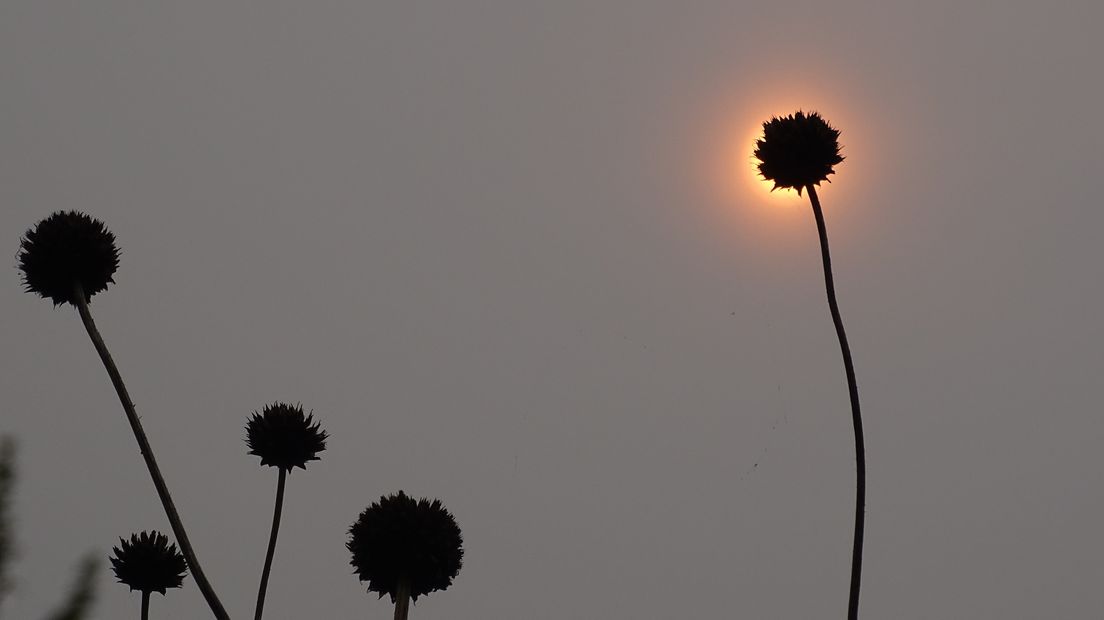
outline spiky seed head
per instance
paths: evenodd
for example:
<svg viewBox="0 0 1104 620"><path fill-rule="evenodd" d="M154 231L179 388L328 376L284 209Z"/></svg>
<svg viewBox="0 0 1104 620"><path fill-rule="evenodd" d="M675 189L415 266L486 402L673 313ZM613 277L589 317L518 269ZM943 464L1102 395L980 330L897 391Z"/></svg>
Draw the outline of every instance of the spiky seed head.
<svg viewBox="0 0 1104 620"><path fill-rule="evenodd" d="M113 276L119 265L119 253L113 233L108 230L103 222L78 211L58 211L39 222L21 237L18 258L25 290L52 300L55 306L65 303L76 305L75 285L79 283L87 299L107 288L109 283L114 283Z"/></svg>
<svg viewBox="0 0 1104 620"><path fill-rule="evenodd" d="M164 595L167 588L180 588L187 573L187 565L184 557L178 551L174 543L170 543L168 537L156 531L144 532L132 534L129 541L121 538L119 546L113 548L113 556L110 560L114 574L119 582L144 593L158 592Z"/></svg>
<svg viewBox="0 0 1104 620"><path fill-rule="evenodd" d="M277 467L289 472L294 467L305 469L306 461L319 460L318 453L326 449L327 432L320 429L320 424L313 420L313 413L305 414L301 405L291 405L280 401L264 407L261 413L254 412L246 425L246 442L250 454L260 456L262 465Z"/></svg>
<svg viewBox="0 0 1104 620"><path fill-rule="evenodd" d="M754 155L759 161L758 169L764 178L774 182L774 189L783 188L797 189L799 195L805 187L827 181L829 175L834 174L834 166L842 162L844 157L840 155L839 130L834 128L816 112L805 113L798 111L787 116L772 118L763 124L763 137L757 140Z"/></svg>
<svg viewBox="0 0 1104 620"><path fill-rule="evenodd" d="M412 598L448 588L461 568L463 553L461 532L452 514L444 508L440 500L413 499L400 490L397 494L383 497L364 510L350 528L350 538L346 545L352 556L351 563L360 580L368 583L367 591L390 595L395 602L399 581L404 578L409 582Z"/></svg>

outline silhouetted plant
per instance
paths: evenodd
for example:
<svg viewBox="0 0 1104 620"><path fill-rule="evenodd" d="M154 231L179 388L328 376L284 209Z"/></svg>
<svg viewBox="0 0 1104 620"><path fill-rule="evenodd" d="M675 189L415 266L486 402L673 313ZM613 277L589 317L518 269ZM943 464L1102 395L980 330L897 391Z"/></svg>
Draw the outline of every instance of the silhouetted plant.
<svg viewBox="0 0 1104 620"><path fill-rule="evenodd" d="M137 590L141 593L141 620L148 620L149 612L150 594L155 591L165 596L167 588L180 588L187 573L187 565L184 557L164 534L156 531L132 534L129 541L121 538L119 546L113 548L114 556L110 558L112 569L119 583L129 586L132 591Z"/></svg>
<svg viewBox="0 0 1104 620"><path fill-rule="evenodd" d="M382 497L362 512L349 530L350 538L346 545L352 556L351 563L361 582L368 582L368 591L390 596L395 606L394 620L406 620L411 600L435 591L447 589L461 568L463 553L461 532L454 518L437 499L430 501L424 498L416 501L400 491L394 495Z"/></svg>
<svg viewBox="0 0 1104 620"><path fill-rule="evenodd" d="M53 301L54 305L74 305L115 389L177 541L174 545L160 532L136 533L113 549L112 568L119 581L142 593L141 618L148 619L150 594L179 587L189 569L217 620L230 619L201 569L122 378L88 309L91 297L113 285L120 255L114 234L100 221L77 211L58 211L39 222L22 236L18 258L26 291ZM454 518L437 500L413 500L400 491L367 508L352 527L347 545L356 571L371 591L391 594L396 618L406 619L411 599L449 587L462 566L462 536ZM255 619L261 619L279 531L287 475L296 467L303 469L325 449L328 433L300 406L276 402L251 415L245 427L248 452L261 458L261 465L278 468L278 479L271 532L258 592ZM6 504L11 475L9 450L0 448L0 597L3 593L5 561L11 551L6 526ZM77 585L65 606L53 616L54 620L78 620L91 602L94 565L86 562Z"/></svg>
<svg viewBox="0 0 1104 620"><path fill-rule="evenodd" d="M8 567L13 554L14 542L10 520L11 497L13 492L16 475L15 466L15 440L3 435L0 439L0 579L5 587L0 588L0 610L1 612L4 595L11 587ZM50 620L82 620L90 614L95 595L95 579L99 563L96 556L92 554L84 558L78 568L77 577L64 602L53 612L46 617Z"/></svg>
<svg viewBox="0 0 1104 620"><path fill-rule="evenodd" d="M307 461L318 460L318 454L325 449L328 435L313 418L313 413L305 415L302 406L276 402L265 406L260 414L254 412L246 425L246 442L250 454L261 456L261 464L278 468L278 478L272 526L255 609L255 620L261 619L280 523L287 474L296 466L304 470Z"/></svg>
<svg viewBox="0 0 1104 620"><path fill-rule="evenodd" d="M12 538L10 520L10 504L15 474L14 467L14 456L15 450L14 441L7 437L1 437L0 442L0 606L10 587L8 570L12 549Z"/></svg>
<svg viewBox="0 0 1104 620"><path fill-rule="evenodd" d="M218 620L230 620L221 602L205 577L188 537L121 376L94 322L89 307L89 301L92 296L107 289L119 264L119 253L114 236L101 221L76 211L58 211L39 222L22 237L18 259L26 290L51 300L57 305L68 303L76 307L88 334L110 377L124 410L173 531L201 592Z"/></svg>
<svg viewBox="0 0 1104 620"><path fill-rule="evenodd" d="M815 187L834 173L834 166L842 162L838 140L840 133L815 112L807 114L799 111L788 116L773 118L764 123L764 138L757 140L754 154L760 161L759 170L765 179L774 181L775 187L796 189L800 195L803 189L807 189L819 235L826 290L830 310L843 358L851 406L856 452L856 496L852 564L849 595L848 616L850 620L857 619L861 581L865 513L865 450L861 414L854 368L850 349L837 303L825 222Z"/></svg>
<svg viewBox="0 0 1104 620"><path fill-rule="evenodd" d="M54 612L49 616L49 620L82 620L90 615L95 598L95 579L99 569L99 560L94 556L88 556L81 562L75 582L69 593L66 601Z"/></svg>
<svg viewBox="0 0 1104 620"><path fill-rule="evenodd" d="M77 306L81 302L107 289L109 283L114 283L113 276L119 265L119 251L115 243L115 237L101 221L76 211L59 211L47 217L26 233L21 242L19 261L26 290L52 300L55 306L67 303Z"/></svg>
<svg viewBox="0 0 1104 620"><path fill-rule="evenodd" d="M795 189L800 194L805 187L819 185L821 181L829 181L828 176L835 173L834 167L845 159L840 155L838 141L839 131L831 126L815 111L808 114L798 111L786 117L775 117L764 123L764 137L756 142L755 157L760 161L759 170L764 178L774 182L774 189L782 188Z"/></svg>

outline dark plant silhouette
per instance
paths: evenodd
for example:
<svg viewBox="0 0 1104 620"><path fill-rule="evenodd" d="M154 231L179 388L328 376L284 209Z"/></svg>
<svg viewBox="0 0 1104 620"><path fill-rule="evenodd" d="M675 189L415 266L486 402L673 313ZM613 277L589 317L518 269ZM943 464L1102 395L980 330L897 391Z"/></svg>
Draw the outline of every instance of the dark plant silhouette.
<svg viewBox="0 0 1104 620"><path fill-rule="evenodd" d="M454 518L437 499L412 499L401 491L394 495L382 497L362 512L349 530L350 538L346 545L352 556L351 563L361 582L368 582L368 591L390 595L395 607L394 620L404 620L408 617L410 600L434 591L447 589L461 568L463 553L461 532Z"/></svg>
<svg viewBox="0 0 1104 620"><path fill-rule="evenodd" d="M262 465L275 467L279 470L272 526L255 609L255 620L262 619L265 598L280 525L285 488L286 476L295 466L304 469L307 461L318 460L318 454L325 449L328 435L313 418L313 413L305 415L302 406L277 402L264 407L261 413L254 412L246 425L246 442L250 454L260 456Z"/></svg>
<svg viewBox="0 0 1104 620"><path fill-rule="evenodd" d="M187 573L187 566L184 556L179 553L175 544L170 543L168 537L156 531L131 534L130 540L120 539L120 546L112 548L114 556L110 558L112 569L118 581L141 593L141 620L148 620L149 614L150 594L155 591L165 596L167 588L180 588Z"/></svg>
<svg viewBox="0 0 1104 620"><path fill-rule="evenodd" d="M849 595L848 618L853 620L858 617L864 535L866 474L864 440L860 406L852 356L837 303L825 222L817 192L814 187L834 173L834 166L842 162L838 140L840 133L815 112L805 113L799 111L788 116L773 118L764 123L763 138L757 141L754 155L760 161L759 170L765 179L774 181L775 187L796 189L799 194L806 188L811 203L819 235L827 298L844 363L851 407L856 449L856 495L852 563Z"/></svg>
<svg viewBox="0 0 1104 620"><path fill-rule="evenodd" d="M99 560L94 556L88 556L81 562L76 580L66 600L61 607L49 616L49 620L80 620L89 617L95 597L95 579L99 569Z"/></svg>
<svg viewBox="0 0 1104 620"><path fill-rule="evenodd" d="M834 167L845 159L840 155L838 141L839 131L831 126L816 112L806 113L799 111L786 117L775 117L763 124L764 136L756 142L755 157L760 161L759 170L764 178L774 182L774 189L782 188L795 189L800 194L805 187L819 185L821 181L829 181L828 176L834 173Z"/></svg>
<svg viewBox="0 0 1104 620"><path fill-rule="evenodd" d="M0 612L4 596L11 586L8 568L13 553L14 541L11 525L10 506L16 476L15 467L15 440L3 435L0 439L0 581L4 584L0 589ZM46 618L50 620L82 620L90 614L95 595L95 580L99 564L95 554L90 554L84 558L78 568L77 577L64 602Z"/></svg>
<svg viewBox="0 0 1104 620"><path fill-rule="evenodd" d="M151 593L179 587L189 570L217 620L230 619L203 573L122 378L93 319L89 306L91 297L113 285L120 255L114 234L100 221L77 211L57 211L39 222L21 237L18 261L26 291L53 301L54 305L74 305L115 389L177 542L158 532L143 532L121 540L110 561L117 580L142 593L141 618L148 619ZM460 570L463 554L461 533L456 521L438 500L413 500L401 492L388 496L366 509L351 527L347 548L352 554L352 564L370 591L389 594L395 606L395 618L407 619L411 601L431 592L448 588ZM260 456L262 466L276 467L278 476L272 525L257 598L255 620L262 617L281 519L287 477L295 467L303 469L326 448L328 433L299 405L276 402L251 415L244 427L249 454ZM11 480L10 449L7 444L0 446L0 598L4 593L6 562L10 554L6 507ZM91 603L94 565L86 562L67 604L52 616L55 620L79 620Z"/></svg>
<svg viewBox="0 0 1104 620"><path fill-rule="evenodd" d="M109 283L114 283L113 276L119 265L119 253L114 236L101 221L76 211L59 211L42 220L33 228L26 232L21 242L18 265L23 273L25 289L52 300L55 306L67 303L75 306L107 288Z"/></svg>
<svg viewBox="0 0 1104 620"><path fill-rule="evenodd" d="M0 606L10 587L8 571L9 563L12 551L12 538L10 522L10 504L15 475L14 467L14 456L15 450L14 441L8 437L0 437Z"/></svg>
<svg viewBox="0 0 1104 620"><path fill-rule="evenodd" d="M92 296L107 289L119 264L119 253L114 236L101 221L76 211L58 211L38 223L23 235L18 258L26 290L52 300L57 305L68 303L77 308L87 332L115 388L173 531L201 592L218 620L230 620L225 609L207 580L193 549L121 376L94 322L89 307L89 301Z"/></svg>

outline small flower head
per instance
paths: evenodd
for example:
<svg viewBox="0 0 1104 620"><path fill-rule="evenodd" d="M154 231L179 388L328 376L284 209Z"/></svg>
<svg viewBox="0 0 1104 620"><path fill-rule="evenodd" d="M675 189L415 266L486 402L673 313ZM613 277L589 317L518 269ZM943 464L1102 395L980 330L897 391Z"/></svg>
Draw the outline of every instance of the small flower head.
<svg viewBox="0 0 1104 620"><path fill-rule="evenodd" d="M833 167L843 161L838 140L840 132L827 123L817 112L798 112L781 118L775 117L763 124L763 138L757 140L754 155L759 161L758 169L763 177L774 182L774 189L781 188L797 189L799 195L806 186L818 185L834 172Z"/></svg>
<svg viewBox="0 0 1104 620"><path fill-rule="evenodd" d="M313 414L304 414L302 406L276 402L264 407L261 413L254 412L246 425L246 442L250 454L261 456L261 464L276 467L290 472L293 467L304 469L307 461L320 459L317 454L325 449L328 433L320 428L319 423L313 420Z"/></svg>
<svg viewBox="0 0 1104 620"><path fill-rule="evenodd" d="M363 511L350 529L350 538L346 546L352 555L351 563L361 582L368 582L368 591L390 595L394 602L400 579L408 580L413 599L431 592L448 588L461 568L463 553L461 532L453 516L444 508L439 500L430 501L424 498L416 501L401 491L396 495L386 496Z"/></svg>
<svg viewBox="0 0 1104 620"><path fill-rule="evenodd" d="M56 306L64 303L77 304L75 285L80 285L87 300L99 292L106 290L119 264L119 251L115 243L115 238L102 221L76 211L58 211L39 222L21 238L18 260L26 291L51 299Z"/></svg>
<svg viewBox="0 0 1104 620"><path fill-rule="evenodd" d="M188 568L185 559L166 536L156 531L131 534L130 540L120 539L121 546L113 548L114 556L110 558L113 572L119 582L144 593L158 592L164 595L167 588L180 588Z"/></svg>

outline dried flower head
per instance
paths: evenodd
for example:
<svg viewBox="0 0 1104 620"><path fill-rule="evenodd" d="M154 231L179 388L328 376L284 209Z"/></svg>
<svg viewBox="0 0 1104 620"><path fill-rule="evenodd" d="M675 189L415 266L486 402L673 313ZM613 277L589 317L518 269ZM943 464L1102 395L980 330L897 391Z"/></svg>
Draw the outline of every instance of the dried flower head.
<svg viewBox="0 0 1104 620"><path fill-rule="evenodd" d="M368 591L391 595L394 602L400 579L408 580L412 598L448 588L461 568L463 553L461 532L454 518L437 499L430 501L424 498L416 501L401 491L397 495L385 496L362 512L350 529L350 539L346 545L352 556L351 563L362 582L368 582Z"/></svg>
<svg viewBox="0 0 1104 620"><path fill-rule="evenodd" d="M840 132L827 123L817 112L806 113L798 111L788 116L774 117L763 124L763 138L756 141L754 155L760 162L758 168L763 177L774 182L774 189L783 188L796 189L800 195L804 187L828 180L828 175L834 174L833 167L843 161L838 140Z"/></svg>
<svg viewBox="0 0 1104 620"><path fill-rule="evenodd" d="M130 540L120 539L121 546L113 548L114 557L110 558L112 569L119 582L144 593L158 592L164 595L167 588L180 588L188 570L185 559L165 535L155 531L132 534Z"/></svg>
<svg viewBox="0 0 1104 620"><path fill-rule="evenodd" d="M21 238L18 260L26 291L51 299L56 306L66 302L76 306L75 285L79 283L87 299L99 292L106 290L109 283L114 283L113 276L119 265L119 251L115 243L115 235L108 230L103 222L86 214L74 211L58 211L39 222Z"/></svg>
<svg viewBox="0 0 1104 620"><path fill-rule="evenodd" d="M317 454L325 449L328 433L320 428L320 423L313 421L313 413L305 414L301 405L293 405L276 402L271 405L266 405L260 414L254 412L246 425L246 441L249 453L261 457L261 464L280 468L290 472L293 467L304 469L307 461L320 459Z"/></svg>

